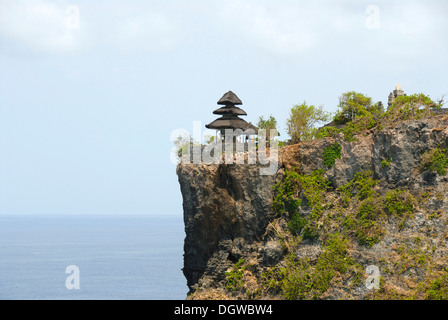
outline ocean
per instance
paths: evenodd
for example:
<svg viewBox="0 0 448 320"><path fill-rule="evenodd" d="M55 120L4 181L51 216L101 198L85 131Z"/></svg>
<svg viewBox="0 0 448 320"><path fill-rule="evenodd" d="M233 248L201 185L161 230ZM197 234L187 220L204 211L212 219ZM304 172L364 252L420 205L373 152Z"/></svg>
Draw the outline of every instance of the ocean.
<svg viewBox="0 0 448 320"><path fill-rule="evenodd" d="M188 290L181 269L183 265L183 243L185 235L182 216L102 216L70 215L66 216L0 215L0 300L164 300L185 300Z"/></svg>

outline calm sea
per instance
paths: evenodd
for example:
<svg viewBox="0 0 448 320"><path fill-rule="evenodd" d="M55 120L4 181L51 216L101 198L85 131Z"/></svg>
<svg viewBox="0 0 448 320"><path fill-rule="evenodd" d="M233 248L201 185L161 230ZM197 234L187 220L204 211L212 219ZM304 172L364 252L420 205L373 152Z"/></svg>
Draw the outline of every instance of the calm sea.
<svg viewBox="0 0 448 320"><path fill-rule="evenodd" d="M182 216L4 216L0 216L0 299L108 299L185 300L188 289L181 269L183 265L183 241L185 236ZM66 273L66 268L73 265L79 269L79 289L67 289L66 282L73 284L77 273Z"/></svg>

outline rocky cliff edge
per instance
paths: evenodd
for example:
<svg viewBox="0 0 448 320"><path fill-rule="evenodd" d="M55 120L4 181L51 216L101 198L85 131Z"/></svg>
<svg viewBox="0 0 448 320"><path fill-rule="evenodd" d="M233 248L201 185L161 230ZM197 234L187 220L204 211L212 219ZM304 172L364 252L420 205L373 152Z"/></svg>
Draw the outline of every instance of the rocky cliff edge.
<svg viewBox="0 0 448 320"><path fill-rule="evenodd" d="M438 169L448 146L448 117L441 115L425 119L400 122L389 128L371 130L356 136L356 141L347 142L342 134L335 138L326 138L280 148L278 171L273 175L261 176L258 165L208 165L178 164L177 173L182 193L186 237L184 247L184 272L189 289L188 299L428 299L440 297L447 292L448 203L446 198L448 177ZM325 165L324 151L335 144L339 146L340 153L331 166Z"/></svg>

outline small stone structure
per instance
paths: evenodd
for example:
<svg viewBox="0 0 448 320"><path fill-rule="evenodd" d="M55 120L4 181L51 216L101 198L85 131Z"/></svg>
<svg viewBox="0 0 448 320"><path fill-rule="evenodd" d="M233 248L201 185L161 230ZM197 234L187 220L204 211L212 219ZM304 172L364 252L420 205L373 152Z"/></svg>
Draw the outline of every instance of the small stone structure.
<svg viewBox="0 0 448 320"><path fill-rule="evenodd" d="M402 89L402 88L399 82L396 86L394 91L389 94L388 101L388 109L391 107L397 97L402 96L407 96ZM437 108L432 108L431 111L433 115L437 115L448 114L448 108L443 108L435 109Z"/></svg>
<svg viewBox="0 0 448 320"><path fill-rule="evenodd" d="M402 88L399 82L395 88L395 90L389 94L388 101L388 109L390 108L397 97L402 96L406 96L406 95L402 89Z"/></svg>

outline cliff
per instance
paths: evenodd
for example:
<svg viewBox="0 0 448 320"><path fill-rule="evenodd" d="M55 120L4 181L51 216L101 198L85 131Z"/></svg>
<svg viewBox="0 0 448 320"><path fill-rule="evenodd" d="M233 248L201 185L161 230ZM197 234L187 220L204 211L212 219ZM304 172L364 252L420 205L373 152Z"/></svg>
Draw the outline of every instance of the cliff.
<svg viewBox="0 0 448 320"><path fill-rule="evenodd" d="M186 236L184 247L184 273L190 290L189 299L427 299L447 297L448 279L447 243L448 231L448 203L446 197L448 179L443 169L448 165L448 118L442 114L430 118L399 122L388 128L370 130L356 136L356 141L347 142L342 134L335 138L326 138L280 148L278 172L273 175L261 176L258 165L208 165L178 164L177 171L182 194ZM333 162L328 163L328 151L337 146Z"/></svg>

